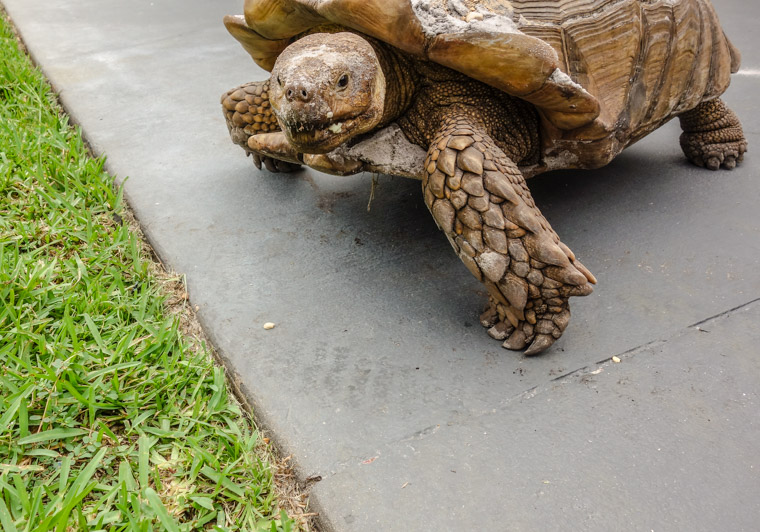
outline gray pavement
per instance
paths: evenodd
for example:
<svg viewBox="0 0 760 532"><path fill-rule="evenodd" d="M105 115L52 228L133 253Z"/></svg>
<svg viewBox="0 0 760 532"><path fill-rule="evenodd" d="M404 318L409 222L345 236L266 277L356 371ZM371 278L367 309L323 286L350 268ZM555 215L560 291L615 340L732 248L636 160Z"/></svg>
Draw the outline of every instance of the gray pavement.
<svg viewBox="0 0 760 532"><path fill-rule="evenodd" d="M246 81L266 78L220 24L223 15L242 11L242 1L0 0L96 152L108 155L108 168L126 182L126 196L161 259L187 276L191 299L231 374L283 451L294 456L300 476L322 476L312 489L312 501L328 530L760 530L760 326L760 173L755 152L760 143L758 94L760 3L714 0L726 32L744 53L743 67L725 98L742 119L752 151L739 169L714 173L688 165L679 150L677 122L667 125L597 172L555 172L530 181L536 199L557 231L600 281L593 295L572 300L572 324L550 352L532 360L505 350L484 334L476 319L486 294L453 254L423 204L418 182L382 176L369 212L370 175L340 178L307 171L285 176L258 171L228 139L218 100L222 91ZM261 328L267 320L278 324L271 332Z"/></svg>

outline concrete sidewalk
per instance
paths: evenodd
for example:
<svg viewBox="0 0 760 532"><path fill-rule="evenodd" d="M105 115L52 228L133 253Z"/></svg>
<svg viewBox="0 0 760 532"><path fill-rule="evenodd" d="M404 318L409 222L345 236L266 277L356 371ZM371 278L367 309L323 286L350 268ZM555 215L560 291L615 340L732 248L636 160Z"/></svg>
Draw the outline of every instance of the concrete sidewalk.
<svg viewBox="0 0 760 532"><path fill-rule="evenodd" d="M285 453L294 455L301 476L321 475L311 499L328 530L757 530L760 525L760 195L758 104L760 3L713 0L726 31L745 57L725 99L743 121L751 150L742 166L731 172L709 172L686 164L679 147L677 122L664 127L597 172L555 172L530 181L535 198L557 231L600 281L593 295L572 301L573 318L564 337L544 356L529 359L502 349L476 322L485 293L453 254L424 206L417 181L382 177L369 213L370 176L339 178L306 171L287 176L258 171L229 140L218 101L223 90L265 76L221 26L222 15L242 12L242 1L1 0L28 46L97 152L108 155L108 170L126 179L126 194L158 255L175 270L186 273L191 299L231 373ZM278 324L271 332L261 328L267 320Z"/></svg>

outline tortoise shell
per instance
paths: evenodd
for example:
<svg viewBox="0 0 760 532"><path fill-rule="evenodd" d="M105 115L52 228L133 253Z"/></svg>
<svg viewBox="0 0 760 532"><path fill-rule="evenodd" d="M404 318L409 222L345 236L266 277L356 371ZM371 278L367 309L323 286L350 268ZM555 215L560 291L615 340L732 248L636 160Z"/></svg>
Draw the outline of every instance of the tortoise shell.
<svg viewBox="0 0 760 532"><path fill-rule="evenodd" d="M555 141L598 140L617 133L623 146L647 134L669 118L723 93L729 84L730 73L739 69L739 54L724 35L715 12L708 0L444 0L245 0L244 16L225 17L226 26L262 68L271 70L278 55L299 35L322 24L336 24L369 35L415 56L444 65L534 104L545 119L545 129Z"/></svg>

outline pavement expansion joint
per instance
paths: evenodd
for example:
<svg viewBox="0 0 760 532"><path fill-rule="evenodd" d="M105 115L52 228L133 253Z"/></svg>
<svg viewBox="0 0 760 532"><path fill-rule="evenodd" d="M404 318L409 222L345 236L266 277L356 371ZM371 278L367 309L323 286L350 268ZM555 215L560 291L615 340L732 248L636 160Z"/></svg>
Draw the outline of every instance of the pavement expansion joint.
<svg viewBox="0 0 760 532"><path fill-rule="evenodd" d="M714 320L727 316L736 311L742 310L746 307L750 306L755 303L760 302L760 298L757 298L745 303L737 306L723 312L707 318L701 321L695 323L689 326L689 328L693 328L698 327Z"/></svg>
<svg viewBox="0 0 760 532"><path fill-rule="evenodd" d="M706 333L710 332L701 328L701 326L729 316L735 312L744 310L756 303L760 303L760 297L732 308L688 326L685 330L681 330L666 339L654 340L602 360L593 365L588 365L568 372L555 378L549 383L543 384L516 395L513 400L531 398L547 390L553 389L551 382L564 383L569 382L570 377L578 376L582 377L592 374L597 374L599 369L616 363L615 358L619 361L630 359L643 352L654 352L669 342L690 333L694 329Z"/></svg>

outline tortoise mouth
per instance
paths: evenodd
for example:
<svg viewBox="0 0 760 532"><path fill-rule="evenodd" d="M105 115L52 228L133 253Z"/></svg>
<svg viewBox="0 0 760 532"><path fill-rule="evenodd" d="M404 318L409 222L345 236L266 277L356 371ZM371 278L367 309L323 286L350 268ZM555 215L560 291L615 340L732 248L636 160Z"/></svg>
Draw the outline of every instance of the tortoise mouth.
<svg viewBox="0 0 760 532"><path fill-rule="evenodd" d="M369 116L363 114L361 115L318 122L308 121L294 121L290 123L284 123L282 128L291 143L299 152L311 154L322 154L332 151L352 137L372 128L373 124Z"/></svg>

